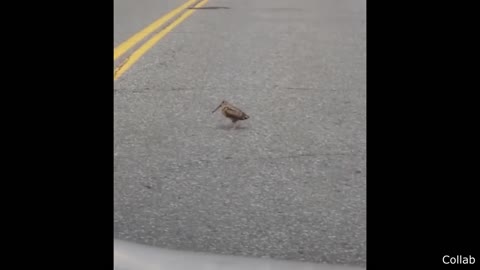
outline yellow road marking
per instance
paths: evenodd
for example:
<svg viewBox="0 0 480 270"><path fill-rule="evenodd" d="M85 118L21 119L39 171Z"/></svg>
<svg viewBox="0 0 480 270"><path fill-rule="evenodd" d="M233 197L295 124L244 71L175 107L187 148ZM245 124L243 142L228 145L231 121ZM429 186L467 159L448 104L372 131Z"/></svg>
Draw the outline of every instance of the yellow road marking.
<svg viewBox="0 0 480 270"><path fill-rule="evenodd" d="M198 0L189 0L189 1L166 14L162 17L145 28L137 33L114 49L114 61L134 46L139 42L158 28L174 17L182 11L187 8Z"/></svg>
<svg viewBox="0 0 480 270"><path fill-rule="evenodd" d="M114 79L115 77L118 72L125 64L129 59L129 57L125 58L121 63L121 64L116 67L114 71Z"/></svg>
<svg viewBox="0 0 480 270"><path fill-rule="evenodd" d="M158 33L156 34L139 48L131 54L123 64L116 71L114 75L114 80L116 80L125 72L142 56L150 49L167 34L171 31L178 25L194 13L195 11L194 9L190 9L186 11L179 17L169 25ZM195 8L201 7L206 4L209 0L204 0L195 5Z"/></svg>

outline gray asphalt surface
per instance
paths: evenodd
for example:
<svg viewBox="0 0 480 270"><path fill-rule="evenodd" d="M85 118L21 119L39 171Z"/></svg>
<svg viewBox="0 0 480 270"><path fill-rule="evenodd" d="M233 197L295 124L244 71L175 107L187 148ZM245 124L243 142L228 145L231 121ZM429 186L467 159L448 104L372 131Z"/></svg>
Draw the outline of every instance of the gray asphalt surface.
<svg viewBox="0 0 480 270"><path fill-rule="evenodd" d="M223 7L227 8L198 10L178 26L147 53L114 84L114 236L119 239L173 249L361 266L366 264L366 0L209 0L205 7ZM133 1L115 0L115 43L120 42L183 2L142 0ZM239 130L228 130L230 123L218 112L210 113L223 99L228 100L250 115L250 119L241 123Z"/></svg>

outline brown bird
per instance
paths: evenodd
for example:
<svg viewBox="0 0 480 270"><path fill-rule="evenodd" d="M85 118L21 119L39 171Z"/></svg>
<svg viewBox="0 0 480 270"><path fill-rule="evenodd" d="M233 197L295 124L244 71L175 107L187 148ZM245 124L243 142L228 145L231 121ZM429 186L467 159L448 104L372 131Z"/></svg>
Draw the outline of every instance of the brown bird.
<svg viewBox="0 0 480 270"><path fill-rule="evenodd" d="M249 116L241 110L228 102L224 100L223 100L219 106L214 110L211 112L213 113L219 109L219 108L223 108L221 109L223 115L231 120L233 124L232 129L237 127L236 126L237 122L240 120L244 120L249 119Z"/></svg>

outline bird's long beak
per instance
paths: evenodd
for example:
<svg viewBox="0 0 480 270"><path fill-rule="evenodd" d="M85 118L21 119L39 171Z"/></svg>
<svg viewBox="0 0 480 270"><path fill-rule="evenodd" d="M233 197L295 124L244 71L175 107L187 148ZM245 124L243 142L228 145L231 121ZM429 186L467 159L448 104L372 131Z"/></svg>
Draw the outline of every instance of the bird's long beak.
<svg viewBox="0 0 480 270"><path fill-rule="evenodd" d="M216 109L211 112L213 113L218 110L221 106L221 103Z"/></svg>

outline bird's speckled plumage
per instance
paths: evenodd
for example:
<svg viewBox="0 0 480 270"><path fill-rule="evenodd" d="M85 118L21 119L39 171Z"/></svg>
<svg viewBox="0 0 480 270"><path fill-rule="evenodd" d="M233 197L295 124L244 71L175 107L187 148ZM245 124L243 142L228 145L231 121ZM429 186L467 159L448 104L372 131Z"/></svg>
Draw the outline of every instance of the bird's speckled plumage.
<svg viewBox="0 0 480 270"><path fill-rule="evenodd" d="M233 128L234 128L237 121L249 119L249 115L248 115L240 109L234 106L228 102L224 100L223 100L221 104L211 113L213 113L216 111L220 108L223 115L231 120L233 124Z"/></svg>

